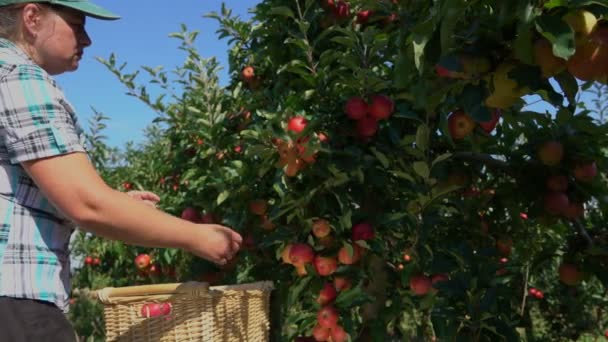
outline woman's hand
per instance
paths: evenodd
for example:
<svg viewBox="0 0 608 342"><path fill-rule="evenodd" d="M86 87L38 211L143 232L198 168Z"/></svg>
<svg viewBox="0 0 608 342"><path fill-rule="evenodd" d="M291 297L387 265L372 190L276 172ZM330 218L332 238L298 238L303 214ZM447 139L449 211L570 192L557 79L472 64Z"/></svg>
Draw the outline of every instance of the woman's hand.
<svg viewBox="0 0 608 342"><path fill-rule="evenodd" d="M133 190L135 191L130 191L126 193L128 195L133 198L140 200L149 205L155 208L157 207L157 203L160 201L160 197L154 193L147 191L137 191Z"/></svg>
<svg viewBox="0 0 608 342"><path fill-rule="evenodd" d="M225 265L234 258L241 248L242 238L237 232L225 226L214 224L199 224L200 229L189 239L190 244L186 250L198 256L220 265Z"/></svg>

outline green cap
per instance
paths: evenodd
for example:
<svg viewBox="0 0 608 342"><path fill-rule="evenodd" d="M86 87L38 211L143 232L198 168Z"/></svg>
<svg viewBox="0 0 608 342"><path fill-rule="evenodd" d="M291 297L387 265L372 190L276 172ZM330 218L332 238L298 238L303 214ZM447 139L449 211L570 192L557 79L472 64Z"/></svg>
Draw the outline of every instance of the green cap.
<svg viewBox="0 0 608 342"><path fill-rule="evenodd" d="M0 0L0 7L10 5L24 3L31 3L40 2L63 6L77 10L83 13L88 16L99 19L106 20L115 20L121 17L87 0Z"/></svg>

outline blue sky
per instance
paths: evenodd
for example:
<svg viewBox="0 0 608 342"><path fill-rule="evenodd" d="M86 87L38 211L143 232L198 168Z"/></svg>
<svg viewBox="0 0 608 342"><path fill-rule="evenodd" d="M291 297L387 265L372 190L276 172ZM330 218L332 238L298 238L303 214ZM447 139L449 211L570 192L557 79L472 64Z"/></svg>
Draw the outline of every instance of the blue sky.
<svg viewBox="0 0 608 342"><path fill-rule="evenodd" d="M111 53L115 53L119 61L127 63L127 71L132 72L144 65L153 67L163 65L167 71L178 65L182 65L185 56L178 48L179 40L167 37L170 33L180 31L180 25L185 24L189 30L196 30L200 31L196 44L199 52L205 57L216 57L225 68L219 75L222 80L227 80L227 39L218 40L215 32L218 28L217 21L202 16L212 11L220 12L222 1L210 0L138 1L94 0L94 2L120 15L121 19L117 21L104 21L88 18L87 29L94 45L85 50L85 55L77 71L61 75L57 77L68 99L75 107L84 128L88 130L88 120L93 114L92 107L111 118L106 134L110 145L121 146L128 141L143 142L143 130L157 115L137 99L126 95L126 89L95 57L108 58ZM242 18L250 18L249 9L254 7L260 0L239 0L227 2L227 7Z"/></svg>

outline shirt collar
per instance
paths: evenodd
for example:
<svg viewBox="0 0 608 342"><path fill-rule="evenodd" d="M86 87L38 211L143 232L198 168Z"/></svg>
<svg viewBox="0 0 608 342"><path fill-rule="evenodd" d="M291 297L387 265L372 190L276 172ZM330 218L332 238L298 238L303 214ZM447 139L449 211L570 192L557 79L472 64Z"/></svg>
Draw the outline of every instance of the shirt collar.
<svg viewBox="0 0 608 342"><path fill-rule="evenodd" d="M9 40L4 38L0 38L0 52L1 54L1 50L6 49L10 51L12 53L32 63L33 63L33 60L18 46L13 42Z"/></svg>

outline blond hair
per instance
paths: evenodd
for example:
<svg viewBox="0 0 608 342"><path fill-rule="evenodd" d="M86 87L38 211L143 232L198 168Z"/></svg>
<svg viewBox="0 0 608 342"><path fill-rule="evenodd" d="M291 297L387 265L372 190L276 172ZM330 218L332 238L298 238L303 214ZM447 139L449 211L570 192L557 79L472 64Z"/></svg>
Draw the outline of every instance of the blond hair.
<svg viewBox="0 0 608 342"><path fill-rule="evenodd" d="M19 15L22 9L24 4L19 4L21 5L7 6L0 7L0 38L10 39L14 39L17 35L19 20Z"/></svg>

